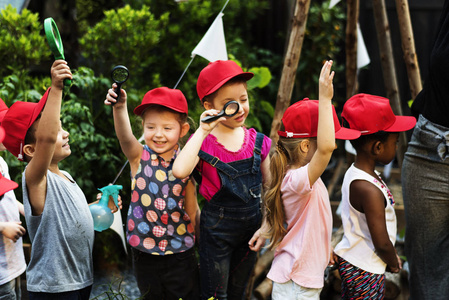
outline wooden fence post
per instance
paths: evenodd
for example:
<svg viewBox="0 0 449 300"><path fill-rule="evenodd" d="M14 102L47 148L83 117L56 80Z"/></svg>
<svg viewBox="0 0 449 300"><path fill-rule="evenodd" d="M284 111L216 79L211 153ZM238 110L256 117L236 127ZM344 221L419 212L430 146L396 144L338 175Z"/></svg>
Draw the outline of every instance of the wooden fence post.
<svg viewBox="0 0 449 300"><path fill-rule="evenodd" d="M415 99L417 95L422 89L422 84L419 66L416 53L414 37L411 23L409 7L408 0L396 0L396 6L398 17L402 43L402 47L404 55L404 60L406 65L407 71L411 94L412 99Z"/></svg>
<svg viewBox="0 0 449 300"><path fill-rule="evenodd" d="M396 74L392 46L390 28L386 11L385 0L373 0L373 9L376 28L380 51L380 55L384 81L387 97L390 101L393 112L397 115L402 115L402 111ZM399 168L401 168L406 146L406 136L404 131L399 136L399 142L397 154L397 159L399 164Z"/></svg>
<svg viewBox="0 0 449 300"><path fill-rule="evenodd" d="M347 0L347 13L346 36L346 40L345 44L346 52L346 99L348 99L355 94L358 88L357 73L357 27L359 16L359 0Z"/></svg>
<svg viewBox="0 0 449 300"><path fill-rule="evenodd" d="M279 130L280 124L283 114L290 104L291 97L296 75L297 69L302 47L310 4L311 0L296 0L295 9L292 19L290 35L286 53L285 56L276 103L274 115L271 128L270 137L273 141L272 145L275 145L277 140L277 131Z"/></svg>

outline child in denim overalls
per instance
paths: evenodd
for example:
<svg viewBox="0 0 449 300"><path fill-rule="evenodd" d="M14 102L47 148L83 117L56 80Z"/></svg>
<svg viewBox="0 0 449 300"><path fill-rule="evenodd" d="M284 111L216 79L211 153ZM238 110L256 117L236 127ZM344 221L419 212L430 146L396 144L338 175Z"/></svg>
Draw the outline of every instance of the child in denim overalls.
<svg viewBox="0 0 449 300"><path fill-rule="evenodd" d="M249 111L249 104L246 83L254 74L245 72L233 61L217 61L211 63L201 71L197 84L198 95L206 110L200 118L216 114L231 100L237 101L241 107L234 117L222 117L210 123L201 122L200 127L190 139L179 155L173 166L173 174L179 178L187 177L195 168L202 174L199 191L207 200L201 212L200 227L200 272L202 299L241 299L257 257L256 252L266 240L259 235L262 218L260 207L262 187L262 183L267 181L269 165L268 153L271 145L271 140L262 134L243 126Z"/></svg>

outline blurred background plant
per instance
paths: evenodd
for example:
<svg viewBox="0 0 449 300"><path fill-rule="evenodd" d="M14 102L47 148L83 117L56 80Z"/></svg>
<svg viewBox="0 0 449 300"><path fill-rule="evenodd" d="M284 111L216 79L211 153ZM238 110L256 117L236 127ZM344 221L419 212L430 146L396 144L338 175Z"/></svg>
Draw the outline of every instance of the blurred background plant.
<svg viewBox="0 0 449 300"><path fill-rule="evenodd" d="M53 59L43 32L43 19L52 16L57 23L64 45L66 59L71 67L74 77L72 86L65 91L61 117L63 125L69 132L72 155L61 163L61 168L72 174L90 202L94 200L99 188L111 183L127 159L121 151L115 135L111 107L103 105L107 90L111 87L110 71L117 64L125 65L130 71L130 77L123 87L127 91L129 112L135 108L148 90L161 86L174 87L180 76L190 60L191 53L219 12L226 1L206 0L173 1L161 0L56 0L30 1L29 8L22 10L20 14L10 6L0 11L0 58L2 65L0 72L0 96L8 106L17 101L37 101L51 84L50 69ZM244 1L230 1L224 12L223 22L229 59L235 60L246 71L255 72L254 79L248 83L251 111L246 124L269 135L283 61L283 46L288 36L288 22L284 21L273 25L268 19L277 2L268 0L248 0ZM334 68L337 74L334 83L336 87L344 87L344 59L340 55L343 42L344 14L340 5L328 10L329 1L312 1L292 102L306 97L317 98L319 71L323 60L331 58L335 61ZM127 264L120 240L109 230L96 234L94 254L97 268L104 268L106 264L122 267ZM209 63L206 59L196 56L178 87L185 95L189 103L189 115L192 121L191 132L197 127L199 116L203 110L196 94L196 80L201 69ZM130 193L129 168L125 168L124 174L117 181L124 186L121 194L123 201L122 218L126 219ZM20 183L24 165L6 151L1 154L9 165L12 178ZM141 120L131 113L130 118L134 133L138 139L141 135ZM260 32L260 26L272 31L269 37ZM267 37L273 41L269 47L262 41ZM21 200L21 188L16 190L16 194ZM288 16L288 10L283 12L283 16Z"/></svg>

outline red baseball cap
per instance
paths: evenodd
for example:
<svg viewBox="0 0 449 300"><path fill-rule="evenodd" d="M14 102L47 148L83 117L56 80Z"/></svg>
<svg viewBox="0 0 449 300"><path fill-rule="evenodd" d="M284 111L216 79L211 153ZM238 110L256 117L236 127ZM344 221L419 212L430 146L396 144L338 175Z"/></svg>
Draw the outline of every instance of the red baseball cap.
<svg viewBox="0 0 449 300"><path fill-rule="evenodd" d="M8 107L7 106L1 98L0 99L0 125L5 115L8 110Z"/></svg>
<svg viewBox="0 0 449 300"><path fill-rule="evenodd" d="M177 112L188 114L188 108L187 101L185 97L181 91L177 89L171 89L167 87L161 87L150 90L146 93L143 98L141 104L134 109L134 113L137 115L141 115L146 108L151 105L155 104L163 106L173 110Z"/></svg>
<svg viewBox="0 0 449 300"><path fill-rule="evenodd" d="M11 180L4 177L0 171L0 195L2 195L9 191L14 189L18 187L18 184L15 182Z"/></svg>
<svg viewBox="0 0 449 300"><path fill-rule="evenodd" d="M20 160L23 160L23 152L24 140L27 132L42 111L45 105L51 88L48 88L46 92L38 103L17 101L13 103L5 115L1 124L5 131L5 137L3 143L7 150L10 152Z"/></svg>
<svg viewBox="0 0 449 300"><path fill-rule="evenodd" d="M283 116L282 121L285 131L278 131L279 136L291 138L308 138L317 136L318 124L319 100L310 100L306 98L300 101L299 101L288 107ZM360 135L359 131L341 127L334 106L332 106L335 132L335 138L347 140L357 139Z"/></svg>
<svg viewBox="0 0 449 300"><path fill-rule="evenodd" d="M353 96L347 100L343 107L342 116L348 123L351 129L359 130L362 135L372 134L379 131L392 132L400 132L412 129L416 123L416 119L411 116L396 116L393 112L388 99L383 97L361 93Z"/></svg>
<svg viewBox="0 0 449 300"><path fill-rule="evenodd" d="M213 93L221 87L228 81L233 78L238 76L242 78L247 81L252 78L254 74L250 72L243 72L242 68L235 62L230 60L218 60L210 63L200 72L197 82L197 92L200 99L202 101L204 97Z"/></svg>

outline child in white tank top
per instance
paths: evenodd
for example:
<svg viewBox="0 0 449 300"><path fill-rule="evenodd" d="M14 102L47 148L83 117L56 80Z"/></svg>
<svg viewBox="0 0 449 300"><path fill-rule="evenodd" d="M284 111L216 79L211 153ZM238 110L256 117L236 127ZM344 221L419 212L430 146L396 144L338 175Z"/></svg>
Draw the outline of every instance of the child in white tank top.
<svg viewBox="0 0 449 300"><path fill-rule="evenodd" d="M399 133L413 128L416 122L413 117L395 116L390 106L388 99L382 97L364 94L357 94L349 99L345 103L341 117L349 124L349 128L359 130L362 136L351 142L357 153L355 162L346 172L342 187L342 194L341 213L344 232L343 238L336 246L334 251L342 281L342 299L383 299L385 295L385 270L396 273L401 270L401 263L394 246L396 235L396 218L393 206L394 202L393 196L385 183L375 169L377 162L386 165L395 158Z"/></svg>

